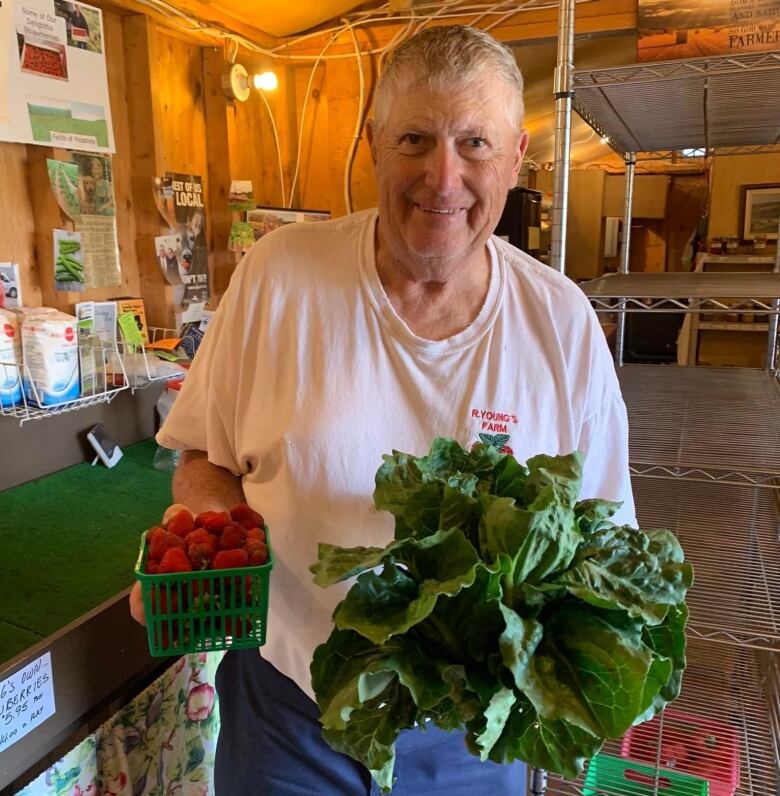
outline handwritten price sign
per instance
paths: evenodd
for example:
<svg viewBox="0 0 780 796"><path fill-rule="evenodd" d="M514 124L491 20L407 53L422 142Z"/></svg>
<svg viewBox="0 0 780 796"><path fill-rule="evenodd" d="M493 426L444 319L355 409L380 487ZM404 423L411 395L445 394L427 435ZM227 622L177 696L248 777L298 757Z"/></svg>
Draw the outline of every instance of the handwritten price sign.
<svg viewBox="0 0 780 796"><path fill-rule="evenodd" d="M0 683L0 753L19 740L55 713L52 666L50 652L39 658Z"/></svg>

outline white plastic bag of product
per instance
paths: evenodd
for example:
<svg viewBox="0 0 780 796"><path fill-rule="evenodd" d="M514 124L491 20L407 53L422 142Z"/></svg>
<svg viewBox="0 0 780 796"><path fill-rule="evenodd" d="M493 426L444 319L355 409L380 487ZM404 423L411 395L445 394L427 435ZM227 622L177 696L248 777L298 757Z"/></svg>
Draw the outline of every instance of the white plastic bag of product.
<svg viewBox="0 0 780 796"><path fill-rule="evenodd" d="M9 310L0 308L0 408L7 409L19 404L22 399L22 385L21 374L22 354L18 316Z"/></svg>
<svg viewBox="0 0 780 796"><path fill-rule="evenodd" d="M75 400L79 397L79 377L77 321L74 317L56 311L51 313L27 315L22 323L22 347L25 369L24 388L28 403L42 407L52 406Z"/></svg>

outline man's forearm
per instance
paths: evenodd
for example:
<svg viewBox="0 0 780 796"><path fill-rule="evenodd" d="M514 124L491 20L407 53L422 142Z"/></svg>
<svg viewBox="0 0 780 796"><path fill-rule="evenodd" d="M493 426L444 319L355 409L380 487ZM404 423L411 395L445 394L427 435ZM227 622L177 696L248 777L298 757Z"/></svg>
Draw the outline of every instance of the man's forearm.
<svg viewBox="0 0 780 796"><path fill-rule="evenodd" d="M245 500L240 477L235 476L228 470L210 463L205 452L199 451L183 451L173 479L173 497L175 502L185 505L195 514L205 511L224 511Z"/></svg>

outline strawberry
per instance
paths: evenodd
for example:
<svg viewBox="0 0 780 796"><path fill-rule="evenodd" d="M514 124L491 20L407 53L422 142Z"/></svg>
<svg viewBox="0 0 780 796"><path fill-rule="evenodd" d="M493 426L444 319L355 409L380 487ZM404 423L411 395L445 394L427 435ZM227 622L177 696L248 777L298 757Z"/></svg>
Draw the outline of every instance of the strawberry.
<svg viewBox="0 0 780 796"><path fill-rule="evenodd" d="M199 543L206 543L211 544L213 537L205 528L198 528L188 534L184 538L185 544L188 550L191 545Z"/></svg>
<svg viewBox="0 0 780 796"><path fill-rule="evenodd" d="M243 549L235 549L219 550L214 557L212 563L213 569L227 569L231 568L244 567L248 565L248 553Z"/></svg>
<svg viewBox="0 0 780 796"><path fill-rule="evenodd" d="M240 638L251 635L252 626L250 617L234 616L236 617L228 616L224 618L224 631L225 635Z"/></svg>
<svg viewBox="0 0 780 796"><path fill-rule="evenodd" d="M195 526L204 528L210 532L218 534L221 533L223 528L231 522L230 514L226 511L222 512L207 511L197 515L195 519Z"/></svg>
<svg viewBox="0 0 780 796"><path fill-rule="evenodd" d="M195 525L191 514L187 509L183 509L169 519L166 526L166 530L183 538L189 533L195 529Z"/></svg>
<svg viewBox="0 0 780 796"><path fill-rule="evenodd" d="M265 542L254 539L251 540L247 539L244 548L248 555L249 565L260 565L265 564L268 560L268 549Z"/></svg>
<svg viewBox="0 0 780 796"><path fill-rule="evenodd" d="M219 548L224 550L229 549L238 548L242 546L246 537L246 530L240 524L231 522L223 530L219 542Z"/></svg>
<svg viewBox="0 0 780 796"><path fill-rule="evenodd" d="M159 563L168 550L174 548L184 548L185 544L184 539L161 528L155 528L147 537L149 549L148 558Z"/></svg>
<svg viewBox="0 0 780 796"><path fill-rule="evenodd" d="M192 571L192 566L184 551L183 547L173 547L166 551L161 560L159 566L159 574L167 574Z"/></svg>
<svg viewBox="0 0 780 796"><path fill-rule="evenodd" d="M146 574L159 574L159 562L148 559L146 566Z"/></svg>
<svg viewBox="0 0 780 796"><path fill-rule="evenodd" d="M252 528L264 526L264 519L259 513L255 511L246 503L240 503L230 509L230 514L233 521L238 523L248 530Z"/></svg>
<svg viewBox="0 0 780 796"><path fill-rule="evenodd" d="M205 542L196 542L190 545L187 550L187 556L194 570L203 570L208 569L215 554L216 548L209 540Z"/></svg>
<svg viewBox="0 0 780 796"><path fill-rule="evenodd" d="M248 541L253 539L262 542L266 542L266 536L265 531L261 528L257 527L251 529L247 531L246 540Z"/></svg>

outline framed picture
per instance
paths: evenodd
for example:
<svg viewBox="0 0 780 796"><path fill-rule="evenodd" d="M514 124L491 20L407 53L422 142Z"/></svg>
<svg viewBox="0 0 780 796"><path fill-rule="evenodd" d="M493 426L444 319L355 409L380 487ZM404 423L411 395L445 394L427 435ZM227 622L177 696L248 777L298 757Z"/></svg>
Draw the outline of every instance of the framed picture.
<svg viewBox="0 0 780 796"><path fill-rule="evenodd" d="M330 211L267 207L258 207L246 212L246 221L252 228L255 241L277 228L290 223L328 220L330 216Z"/></svg>
<svg viewBox="0 0 780 796"><path fill-rule="evenodd" d="M767 240L777 240L778 230L778 224L780 220L780 184L741 185L741 237L744 243L754 240L757 235L765 235Z"/></svg>

